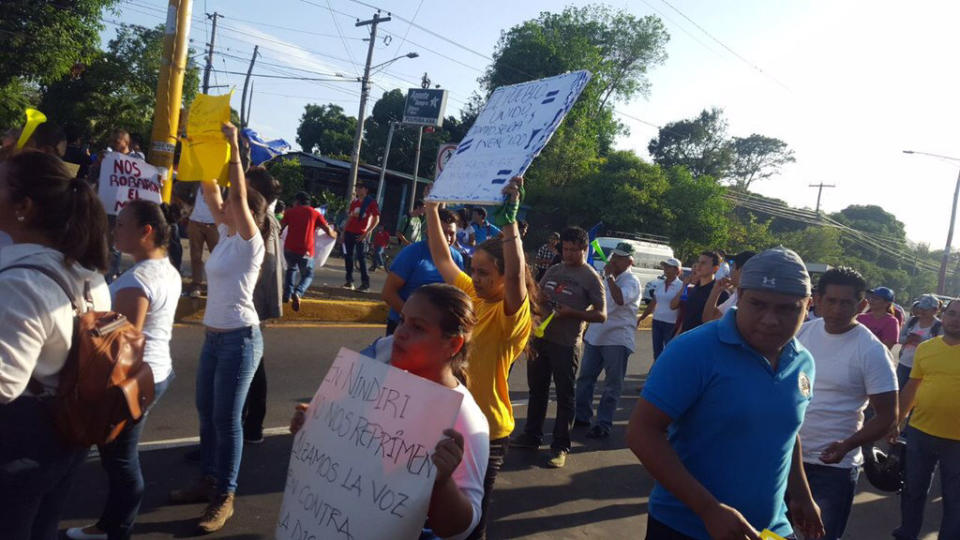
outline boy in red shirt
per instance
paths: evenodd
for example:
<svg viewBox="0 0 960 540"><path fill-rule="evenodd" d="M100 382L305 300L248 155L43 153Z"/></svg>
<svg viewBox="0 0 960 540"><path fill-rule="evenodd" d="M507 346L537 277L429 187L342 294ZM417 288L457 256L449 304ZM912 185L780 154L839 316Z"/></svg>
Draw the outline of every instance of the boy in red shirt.
<svg viewBox="0 0 960 540"><path fill-rule="evenodd" d="M348 212L348 219L344 228L343 246L344 250L346 271L346 281L343 287L349 289L354 289L353 280L353 274L354 256L358 259L361 277L361 285L358 290L364 291L369 289L369 276L367 271L365 255L366 249L366 243L379 222L380 213L377 203L370 194L370 188L362 183L358 183L355 190L356 197L350 204Z"/></svg>
<svg viewBox="0 0 960 540"><path fill-rule="evenodd" d="M287 267L284 279L283 302L292 301L293 311L300 311L300 300L307 290L313 278L315 228L322 228L330 237L336 238L336 232L328 224L321 213L310 206L309 195L304 192L300 192L295 195L296 205L286 211L280 224L288 229L283 249ZM299 271L300 277L299 282L294 285L294 274Z"/></svg>
<svg viewBox="0 0 960 540"><path fill-rule="evenodd" d="M391 237L389 232L385 229L383 225L379 225L373 239L374 253L374 260L372 268L369 270L374 271L379 267L385 267L385 263L383 257L385 248L389 243Z"/></svg>

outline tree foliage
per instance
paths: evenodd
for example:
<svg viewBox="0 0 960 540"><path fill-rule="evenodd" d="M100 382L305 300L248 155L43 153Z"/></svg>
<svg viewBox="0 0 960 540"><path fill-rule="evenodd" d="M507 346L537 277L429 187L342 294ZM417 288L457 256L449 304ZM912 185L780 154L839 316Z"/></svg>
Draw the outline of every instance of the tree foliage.
<svg viewBox="0 0 960 540"><path fill-rule="evenodd" d="M727 138L727 122L723 118L721 109L715 108L708 111L704 110L697 117L669 123L659 129L658 136L650 141L647 149L655 162L665 167L684 166L695 176L708 175L718 179L725 178L732 165L735 157L733 144Z"/></svg>
<svg viewBox="0 0 960 540"><path fill-rule="evenodd" d="M353 146L357 120L345 114L343 108L334 104L323 105L307 104L300 120L300 124L297 130L297 142L306 153L316 152L328 156L349 159Z"/></svg>
<svg viewBox="0 0 960 540"><path fill-rule="evenodd" d="M79 78L64 77L47 87L40 106L47 116L62 125L75 127L79 134L94 141L105 142L111 130L121 128L141 136L146 142L151 132L163 49L164 29L162 25L152 28L130 25L124 25L118 28L116 36L108 43L106 50L98 54ZM188 107L198 92L199 84L199 67L191 61L184 75L182 106Z"/></svg>
<svg viewBox="0 0 960 540"><path fill-rule="evenodd" d="M779 139L754 133L747 137L733 137L732 146L734 158L729 173L729 177L736 188L743 191L748 191L753 182L766 179L778 173L784 165L795 162L794 153L785 142Z"/></svg>
<svg viewBox="0 0 960 540"><path fill-rule="evenodd" d="M278 159L267 162L268 169L273 177L278 180L281 186L281 192L280 199L286 201L292 201L297 193L305 189L305 177L299 162L294 159Z"/></svg>
<svg viewBox="0 0 960 540"><path fill-rule="evenodd" d="M616 136L626 131L613 114L613 105L649 93L648 70L666 60L665 45L669 37L660 19L650 16L639 18L622 11L614 11L606 7L590 6L581 8L569 7L558 13L544 12L536 19L529 20L504 32L495 50L493 63L489 66L481 82L488 95L498 87L556 75L570 71L587 69L594 75L554 137L528 172L529 182L555 186L565 185L572 179L588 173L591 160L609 153Z"/></svg>

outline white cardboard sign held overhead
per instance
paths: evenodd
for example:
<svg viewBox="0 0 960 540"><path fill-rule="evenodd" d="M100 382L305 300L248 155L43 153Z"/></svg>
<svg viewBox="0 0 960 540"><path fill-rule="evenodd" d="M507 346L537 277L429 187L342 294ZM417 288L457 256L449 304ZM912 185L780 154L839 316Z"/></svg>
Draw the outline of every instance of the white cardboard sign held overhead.
<svg viewBox="0 0 960 540"><path fill-rule="evenodd" d="M384 540L417 538L425 522L436 471L431 457L444 429L453 427L463 396L457 392L342 347L306 411L306 422L294 440L276 535L281 540L325 539Z"/></svg>
<svg viewBox="0 0 960 540"><path fill-rule="evenodd" d="M107 214L112 215L118 214L125 204L131 201L142 199L160 204L162 202L161 191L164 176L161 169L149 164L140 158L115 152L110 152L105 155L101 163L98 191L99 197Z"/></svg>
<svg viewBox="0 0 960 540"><path fill-rule="evenodd" d="M499 204L503 199L501 192L504 186L513 176L522 175L545 146L592 76L589 71L576 71L548 78L497 88L493 93L473 125L439 175L427 199L454 203Z"/></svg>

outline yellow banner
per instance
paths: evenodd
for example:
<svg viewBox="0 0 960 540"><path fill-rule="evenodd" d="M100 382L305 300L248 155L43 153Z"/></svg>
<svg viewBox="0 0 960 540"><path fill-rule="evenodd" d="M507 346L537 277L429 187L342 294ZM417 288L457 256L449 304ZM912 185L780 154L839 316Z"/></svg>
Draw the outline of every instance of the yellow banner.
<svg viewBox="0 0 960 540"><path fill-rule="evenodd" d="M178 180L187 181L219 180L222 186L226 183L227 175L226 166L230 159L230 147L221 130L221 126L230 120L230 100L233 92L221 96L197 95L190 108L187 119L186 137L181 139L182 147L178 171Z"/></svg>

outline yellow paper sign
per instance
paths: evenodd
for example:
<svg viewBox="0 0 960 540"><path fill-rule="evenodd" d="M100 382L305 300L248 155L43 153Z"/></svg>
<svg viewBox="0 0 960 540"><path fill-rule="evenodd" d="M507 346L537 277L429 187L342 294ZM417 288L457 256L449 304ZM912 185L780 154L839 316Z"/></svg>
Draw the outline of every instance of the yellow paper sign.
<svg viewBox="0 0 960 540"><path fill-rule="evenodd" d="M182 139L182 148L178 172L178 179L184 181L199 181L219 179L224 184L228 175L226 166L230 159L230 148L221 131L222 124L230 120L230 104L232 92L221 96L197 95L190 108L187 121L186 137Z"/></svg>
<svg viewBox="0 0 960 540"><path fill-rule="evenodd" d="M22 149L30 138L37 127L41 124L47 122L47 117L41 112L32 108L25 109L26 121L24 128L22 130L16 146L17 149Z"/></svg>
<svg viewBox="0 0 960 540"><path fill-rule="evenodd" d="M784 538L769 530L765 529L760 534L761 540L785 540Z"/></svg>

